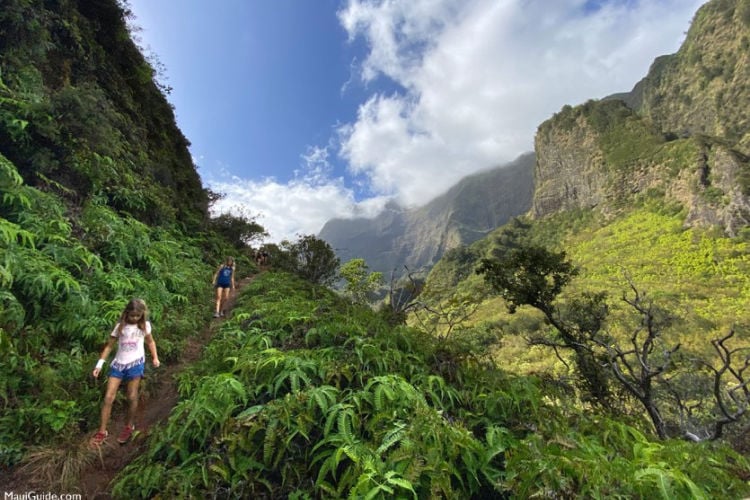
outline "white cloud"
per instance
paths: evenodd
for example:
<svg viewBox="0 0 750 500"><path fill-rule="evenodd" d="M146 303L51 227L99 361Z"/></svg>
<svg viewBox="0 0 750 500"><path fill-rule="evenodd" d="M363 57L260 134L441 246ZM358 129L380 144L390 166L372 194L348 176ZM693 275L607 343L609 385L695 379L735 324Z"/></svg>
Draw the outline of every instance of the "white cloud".
<svg viewBox="0 0 750 500"><path fill-rule="evenodd" d="M351 40L363 36L369 47L368 57L361 63L361 79L366 83L383 76L391 79L407 90L403 94L373 95L360 106L356 122L341 127L341 156L349 162L351 172L368 176L376 193L393 194L404 204L422 204L441 193L467 174L511 160L523 152L531 150L536 127L563 106L628 90L645 75L654 57L676 51L695 11L704 2L697 0L610 1L597 10L587 10L585 0L412 0L405 2L390 0L351 0L338 15Z"/></svg>
<svg viewBox="0 0 750 500"><path fill-rule="evenodd" d="M271 236L265 242L279 242L284 239L295 240L298 235L317 234L327 220L338 217L350 217L354 214L370 217L378 213L387 200L383 197L377 197L361 202L356 202L352 191L344 186L343 179L334 179L329 176L330 170L327 160L327 149L311 148L303 157L306 162L306 166L296 172L296 177L288 183L280 183L272 178L256 181L230 176L217 180L209 180L208 184L211 190L224 195L213 207L214 214L231 213L238 215L257 216L257 222L263 226Z"/></svg>

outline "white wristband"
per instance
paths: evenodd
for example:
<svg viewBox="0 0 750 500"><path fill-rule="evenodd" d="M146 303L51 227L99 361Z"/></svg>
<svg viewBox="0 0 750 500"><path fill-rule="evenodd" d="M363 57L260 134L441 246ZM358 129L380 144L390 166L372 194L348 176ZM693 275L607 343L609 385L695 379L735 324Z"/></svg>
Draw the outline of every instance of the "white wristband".
<svg viewBox="0 0 750 500"><path fill-rule="evenodd" d="M99 359L96 364L95 368L97 369L101 369L103 366L105 362L105 360L103 359Z"/></svg>

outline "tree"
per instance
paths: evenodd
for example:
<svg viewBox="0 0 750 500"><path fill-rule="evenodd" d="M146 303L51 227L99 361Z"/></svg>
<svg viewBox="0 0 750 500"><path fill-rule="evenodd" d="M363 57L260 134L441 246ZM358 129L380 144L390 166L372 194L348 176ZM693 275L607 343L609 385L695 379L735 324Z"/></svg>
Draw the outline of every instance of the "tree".
<svg viewBox="0 0 750 500"><path fill-rule="evenodd" d="M476 272L484 275L485 281L506 300L509 312L514 313L519 305L528 305L541 311L557 333L556 338L550 339L539 336L532 339L532 343L570 349L574 352L579 375L581 375L583 388L598 402L603 403L609 398L608 377L602 363L590 346L590 337L598 333L608 312L603 294L586 295L578 299L574 306L567 309L571 313L566 316L563 311L555 305L555 301L563 289L579 271L567 260L564 252L555 253L538 246L520 244L516 247L495 253L495 258L482 260Z"/></svg>
<svg viewBox="0 0 750 500"><path fill-rule="evenodd" d="M379 311L388 322L392 325L406 324L407 315L410 310L414 310L420 306L416 299L422 293L424 286L424 279L415 277L415 273L411 272L407 266L403 266L407 273L397 281L395 275L396 269L392 270L385 297L382 303Z"/></svg>
<svg viewBox="0 0 750 500"><path fill-rule="evenodd" d="M287 240L282 241L279 247L280 251L278 255L270 255L277 265L282 269L290 271L316 284L329 285L335 280L340 261L336 256L332 248L327 242L312 235L300 235L297 241L293 243Z"/></svg>
<svg viewBox="0 0 750 500"><path fill-rule="evenodd" d="M257 222L255 216L250 216L241 211L238 215L228 213L224 213L210 220L210 225L213 230L227 240L237 249L242 249L252 242L268 236L266 229Z"/></svg>
<svg viewBox="0 0 750 500"><path fill-rule="evenodd" d="M340 275L346 282L344 291L354 302L362 304L368 303L370 296L379 288L382 283L383 277L381 272L376 272L368 273L368 267L363 258L357 258L344 263L339 270Z"/></svg>
<svg viewBox="0 0 750 500"><path fill-rule="evenodd" d="M713 361L697 357L678 357L679 344L669 346L664 337L665 330L673 324L674 317L654 304L630 282L633 298L623 295L623 300L637 312L639 321L626 341L615 338L606 332L608 309L605 293L584 293L568 299L565 306L556 305L556 300L563 288L578 271L566 260L564 252L555 253L542 248L523 244L515 248L501 250L491 259L483 259L477 271L506 300L509 312L513 313L519 305L529 305L542 312L554 331L552 337L538 333L528 339L530 343L572 350L585 390L601 404L611 403L610 386L613 377L627 393L640 403L660 438L665 439L678 435L694 441L719 439L728 425L740 422L750 407L750 380L744 380L750 362L749 347L732 348L727 344L734 336L734 329L721 338L710 341L717 356Z"/></svg>
<svg viewBox="0 0 750 500"><path fill-rule="evenodd" d="M710 340L717 357L713 362L699 357L676 357L681 344L667 345L663 333L675 320L669 313L658 307L631 283L632 298L623 295L623 300L638 312L641 320L632 333L627 343L621 344L608 337L593 337L594 342L606 350L613 373L622 386L644 407L658 436L663 439L670 438L673 428L684 437L694 441L721 439L726 426L740 422L750 406L749 380L745 380L745 372L750 365L749 347L732 348L727 344L735 335L734 329L721 338ZM741 366L736 366L736 356L740 356ZM678 422L669 422L668 415Z"/></svg>

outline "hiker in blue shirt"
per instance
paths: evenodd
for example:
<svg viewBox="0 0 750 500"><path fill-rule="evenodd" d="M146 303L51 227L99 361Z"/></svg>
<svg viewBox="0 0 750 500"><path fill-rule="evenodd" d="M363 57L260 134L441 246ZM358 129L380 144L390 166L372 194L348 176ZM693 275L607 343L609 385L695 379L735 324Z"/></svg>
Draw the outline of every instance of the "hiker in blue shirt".
<svg viewBox="0 0 750 500"><path fill-rule="evenodd" d="M213 277L212 281L216 290L216 300L214 317L217 318L224 315L225 311L223 307L225 301L229 298L230 290L235 288L234 272L235 270L234 258L228 256L226 260L216 271Z"/></svg>

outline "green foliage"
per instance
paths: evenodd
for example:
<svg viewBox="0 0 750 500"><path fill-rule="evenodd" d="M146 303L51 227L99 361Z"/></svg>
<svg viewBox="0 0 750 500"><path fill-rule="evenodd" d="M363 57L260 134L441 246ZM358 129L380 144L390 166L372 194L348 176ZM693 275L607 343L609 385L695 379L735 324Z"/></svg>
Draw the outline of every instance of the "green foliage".
<svg viewBox="0 0 750 500"><path fill-rule="evenodd" d="M601 333L608 311L604 293L585 293L571 300L570 306L562 310L556 302L563 289L579 271L567 260L564 252L557 253L538 247L521 244L505 251L498 250L494 259L484 259L477 270L501 297L505 300L508 310L512 315L519 306L530 306L540 311L555 331L551 340L540 334L531 342L554 347L562 347L572 350L575 356L576 374L580 378L587 397L591 397L599 403L608 405L610 396L608 379L603 356L594 352L590 345L593 339Z"/></svg>
<svg viewBox="0 0 750 500"><path fill-rule="evenodd" d="M41 443L52 445L77 437L77 433L95 424L102 387L80 383L88 377L91 364L127 299L142 296L150 306L163 361L174 359L185 336L195 332L196 321L210 271L199 248L205 243L191 238L207 229L207 194L202 188L185 140L175 124L171 108L152 81L153 72L129 37L121 4L115 1L47 3L7 0L0 11L0 197L0 353L5 361L0 365L1 465L15 464L29 447ZM189 228L191 237L180 232Z"/></svg>
<svg viewBox="0 0 750 500"><path fill-rule="evenodd" d="M340 262L335 253L328 243L312 235L300 235L295 243L285 240L271 254L271 262L280 269L294 273L313 283L325 285L331 284L336 278L338 267Z"/></svg>
<svg viewBox="0 0 750 500"><path fill-rule="evenodd" d="M541 492L553 493L557 495L593 498L731 498L742 495L743 486L732 479L736 469L748 467L744 457L725 448L674 441L663 443L652 442L633 428L607 418L599 418L589 423L578 419L573 426L534 435L524 441L525 446L514 448L507 458L508 473L504 484L519 497L526 498ZM709 484L713 485L709 491L704 486Z"/></svg>
<svg viewBox="0 0 750 500"><path fill-rule="evenodd" d="M507 301L509 312L513 313L519 305L529 305L545 312L552 310L552 304L565 286L578 272L572 264L567 260L564 252L555 253L539 247L531 246L514 248L494 259L483 259L477 272L484 275L489 284Z"/></svg>
<svg viewBox="0 0 750 500"><path fill-rule="evenodd" d="M735 325L750 324L748 285L747 241L741 237L727 238L707 230L683 228L684 212L678 205L665 203L661 196L642 199L639 205L631 210L607 221L592 211L568 212L523 225L513 223L497 230L492 237L474 244L473 248L489 258L497 248L510 248L515 244L534 245L565 252L579 273L562 294L561 300L592 290L599 290L616 299L629 291L628 280L647 292L662 307L682 316L682 322L668 333L688 351L703 354L711 349L705 339L723 335ZM498 322L507 333L497 359L517 373L542 370L562 376L566 368L553 357L543 355L541 349L528 347L521 336L528 337L530 332L543 331L545 327L538 316L521 307L513 316L504 313L506 302L502 299L486 298L467 325L483 322ZM613 334L624 334L632 330L632 313L622 301L612 300L609 305L609 328ZM445 291L449 292L477 286L471 276ZM434 281L442 281L441 276L430 274L427 287ZM447 292L439 298L444 301L451 295Z"/></svg>
<svg viewBox="0 0 750 500"><path fill-rule="evenodd" d="M261 239L268 235L264 227L257 223L256 218L244 214L236 215L225 213L210 220L209 227L224 239L232 243L235 249L241 250L256 240Z"/></svg>
<svg viewBox="0 0 750 500"><path fill-rule="evenodd" d="M463 355L461 343L442 342L402 325L394 328L367 307L358 308L334 294L291 275L269 272L260 275L242 292L233 314L207 346L204 357L178 380L182 399L161 431L153 434L144 453L133 461L115 480L115 497L194 496L321 498L469 498L515 496L529 497L564 492L570 496L604 497L619 491L649 498L663 491L707 496L714 492L747 492L747 486L735 475L749 467L741 457L722 448L711 448L689 472L684 472L686 443L654 443L630 427L569 409L565 416L547 404L534 379L512 377L473 355ZM731 457L731 464L710 457Z"/></svg>
<svg viewBox="0 0 750 500"><path fill-rule="evenodd" d="M460 492L492 491L499 478L499 456L495 444L489 449L460 422L477 420L472 412L463 413L460 392L430 371L429 338L404 328L393 329L368 308L356 309L331 293L284 275L269 273L257 277L240 297L232 320L225 323L219 336L211 342L201 363L181 378L181 392L186 398L179 408L200 408L215 415L217 420L186 421L182 410L173 414L162 437L120 477L115 490L121 496L152 493L179 494L190 480L189 492L210 494L221 489L235 495L263 492L279 496L303 489L313 496L354 496L429 495L462 496ZM249 393L247 406L237 406L238 399L220 400L206 398L217 391L209 382L222 373L232 377ZM146 472L155 462L163 463L158 475ZM220 454L227 456L222 462L211 458ZM207 451L205 443L214 443Z"/></svg>
<svg viewBox="0 0 750 500"><path fill-rule="evenodd" d="M205 227L209 197L202 187L188 150L188 143L175 124L172 109L153 80L154 72L129 37L123 7L114 0L92 4L65 2L43 5L20 0L7 0L0 14L0 79L0 154L15 164L29 186L44 188L55 186L70 203L80 204L82 200L95 199L149 224L172 225L178 221L193 230Z"/></svg>
<svg viewBox="0 0 750 500"><path fill-rule="evenodd" d="M366 304L372 295L382 283L383 278L382 273L378 272L367 273L368 268L364 259L353 259L340 266L339 273L340 277L345 280L344 292L355 302L361 304Z"/></svg>
<svg viewBox="0 0 750 500"><path fill-rule="evenodd" d="M128 299L134 296L144 297L149 305L163 360L167 362L176 358L184 336L195 333L196 323L192 318L187 325L181 316L197 316L208 284L205 278L210 272L194 242L179 233L148 226L129 216L120 216L107 206L91 202L78 210L69 210L61 197L25 185L15 166L5 157L0 156L0 182L4 187L0 209L0 352L6 361L0 367L0 400L4 447L0 452L2 463L8 465L17 462L28 447L42 443L48 445L75 438L82 426L95 425L102 387L80 383L90 376L90 366Z"/></svg>
<svg viewBox="0 0 750 500"><path fill-rule="evenodd" d="M669 427L684 433L695 429L687 429L701 420L709 426L716 426L706 434L714 440L722 435L722 426L738 422L748 405L748 400L737 395L729 396L719 389L737 384L744 387L744 379L736 365L732 366L731 354L738 354L744 349L727 347L725 343L734 333L712 342L718 356L718 369L710 362L694 360L687 362L687 367L675 356L680 344L665 344L665 334L675 323L674 318L648 299L632 285L634 298L624 297L624 302L631 306L637 318L630 327L632 331L623 336L613 335L607 331L609 309L606 293L585 292L567 297L567 303L561 305L557 300L563 288L577 272L563 253L556 253L537 247L520 245L501 253L494 259L484 259L478 271L505 300L511 314L520 306L530 306L541 311L554 334L530 333L529 338L531 343L572 350L576 366L576 375L581 377L586 394L593 396L598 403L612 407L610 382L615 379L629 395L636 399L652 423L655 433L662 439L670 437ZM677 374L683 370L694 371L694 363L705 363L713 373L702 382L697 378L686 384L689 377L681 377L676 385ZM713 412L701 411L702 416L697 418L693 415L695 408L714 408ZM732 381L722 376L727 369L732 375ZM710 414L720 415L712 424ZM722 402L732 399L731 409Z"/></svg>

